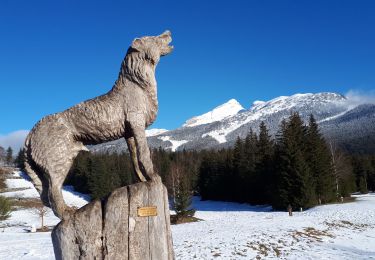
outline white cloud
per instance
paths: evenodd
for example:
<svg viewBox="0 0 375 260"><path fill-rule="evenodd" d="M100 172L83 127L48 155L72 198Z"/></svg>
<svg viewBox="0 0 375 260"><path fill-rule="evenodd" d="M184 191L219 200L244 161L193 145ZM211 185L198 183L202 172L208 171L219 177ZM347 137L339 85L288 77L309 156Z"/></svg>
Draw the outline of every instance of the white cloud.
<svg viewBox="0 0 375 260"><path fill-rule="evenodd" d="M348 101L350 106L354 107L363 104L375 104L375 90L369 91L353 90L349 90L345 95Z"/></svg>
<svg viewBox="0 0 375 260"><path fill-rule="evenodd" d="M26 137L29 132L29 130L18 130L5 135L0 135L0 146L4 147L6 149L10 146L13 150L15 155L16 154L17 154L19 150L19 149L23 147L24 143Z"/></svg>

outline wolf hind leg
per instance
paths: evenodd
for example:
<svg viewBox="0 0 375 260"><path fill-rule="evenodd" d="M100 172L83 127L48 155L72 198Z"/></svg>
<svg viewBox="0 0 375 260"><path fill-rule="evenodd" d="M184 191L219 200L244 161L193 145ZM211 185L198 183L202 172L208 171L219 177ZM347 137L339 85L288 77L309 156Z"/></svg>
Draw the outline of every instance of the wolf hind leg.
<svg viewBox="0 0 375 260"><path fill-rule="evenodd" d="M55 215L61 219L65 219L69 216L67 216L67 211L68 207L65 203L62 193L62 183L59 183L55 181L49 181L49 191L48 193L49 201L51 208Z"/></svg>
<svg viewBox="0 0 375 260"><path fill-rule="evenodd" d="M72 211L70 207L66 205L62 193L62 186L73 164L73 160L77 155L80 150L78 145L74 143L64 143L64 146L60 147L59 153L55 153L55 158L51 163L48 168L48 196L50 205L55 215L61 219L65 219L69 218Z"/></svg>

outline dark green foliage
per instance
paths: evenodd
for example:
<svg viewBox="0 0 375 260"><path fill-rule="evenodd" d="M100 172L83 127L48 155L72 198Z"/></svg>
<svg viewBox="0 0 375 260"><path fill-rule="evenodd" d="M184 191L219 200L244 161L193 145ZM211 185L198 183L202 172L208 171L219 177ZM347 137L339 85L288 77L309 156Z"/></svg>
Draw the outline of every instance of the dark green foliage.
<svg viewBox="0 0 375 260"><path fill-rule="evenodd" d="M94 198L103 198L116 188L128 185L137 182L130 159L129 154L125 153L121 154L94 154L86 152L81 152L75 159L73 165L65 182L65 185L73 185L76 190L90 195ZM179 165L181 169L181 174L185 176L189 181L189 192L193 193L196 186L197 174L200 163L199 154L196 152L186 152L186 151L174 153L165 151L161 149L156 149L152 151L152 157L155 169L161 176L164 183L166 184L169 194L172 194L173 183L172 176L172 163Z"/></svg>
<svg viewBox="0 0 375 260"><path fill-rule="evenodd" d="M210 199L213 200L234 200L237 193L235 189L236 180L238 179L234 173L233 168L233 156L231 151L222 150L218 152L212 151L207 152L204 156L200 165L199 172L199 177L198 184L199 190L202 200Z"/></svg>
<svg viewBox="0 0 375 260"><path fill-rule="evenodd" d="M309 121L309 125L306 136L306 155L305 157L309 167L314 179L315 192L319 202L324 203L331 202L336 198L335 189L335 180L333 172L332 158L329 149L325 140L320 133L318 126L312 114Z"/></svg>
<svg viewBox="0 0 375 260"><path fill-rule="evenodd" d="M16 157L14 162L16 166L17 167L21 169L22 170L24 170L25 166L24 164L25 160L25 149L23 148L21 148L18 153Z"/></svg>
<svg viewBox="0 0 375 260"><path fill-rule="evenodd" d="M316 200L315 195L315 191L314 178L305 157L306 151L306 140L307 130L298 114L294 112L289 119L289 121L282 124L280 134L277 141L277 149L276 160L277 166L275 170L276 178L276 188L272 204L275 209L286 209L289 204L294 208L307 208L313 206Z"/></svg>
<svg viewBox="0 0 375 260"><path fill-rule="evenodd" d="M203 155L199 170L199 179L198 184L200 195L204 199L245 202L253 204L272 204L275 209L285 210L290 203L296 210L300 207L308 208L318 204L334 201L337 197L346 196L355 191L356 187L350 161L347 156L338 149L331 151L330 147L321 135L318 126L313 117L310 118L309 125L305 126L298 114L292 114L290 118L282 122L275 143L271 138L265 124L261 123L258 136L251 130L245 139L237 139L233 148L225 149L218 151L208 151L202 152Z"/></svg>
<svg viewBox="0 0 375 260"><path fill-rule="evenodd" d="M13 165L13 149L11 147L7 147L9 148L6 151L6 164L10 166Z"/></svg>
<svg viewBox="0 0 375 260"><path fill-rule="evenodd" d="M258 159L256 163L255 170L257 178L255 190L255 194L257 194L257 197L254 202L256 204L265 204L271 202L272 195L272 191L274 188L273 181L272 183L274 168L273 156L274 154L274 144L268 132L268 130L264 122L262 121L259 128L259 136L257 144ZM264 185L258 185L262 183Z"/></svg>
<svg viewBox="0 0 375 260"><path fill-rule="evenodd" d="M371 165L371 170L369 171L368 178L368 189L373 192L375 192L375 156L372 156L372 158L369 158Z"/></svg>
<svg viewBox="0 0 375 260"><path fill-rule="evenodd" d="M375 191L375 156L363 155L357 155L352 158L352 160L353 170L355 175L357 187L358 191L362 193L367 193L370 191Z"/></svg>
<svg viewBox="0 0 375 260"><path fill-rule="evenodd" d="M1 196L0 197L0 220L5 220L10 217L10 215L12 211L12 207L11 202L8 198Z"/></svg>
<svg viewBox="0 0 375 260"><path fill-rule="evenodd" d="M199 194L202 200L217 200L243 202L253 204L270 204L276 209L286 210L288 204L297 210L299 207L308 208L320 203L327 203L349 195L353 192L360 191L364 193L375 190L375 156L365 155L357 155L353 157L345 153L333 143L325 141L320 132L315 119L311 116L308 126L304 125L299 115L295 113L281 123L279 131L274 141L269 134L266 125L262 122L259 127L259 135L250 129L249 134L243 139L238 138L233 147L219 150L188 151L170 152L160 148L152 150L151 154L155 170L161 177L168 190L169 196L177 213L181 216L190 216L195 211L191 209L191 199L194 194ZM93 154L85 152L79 154L74 163L66 182L72 185L79 191L90 194L94 198L103 198L115 188L131 184L138 181L135 177L130 159L128 154ZM21 150L17 158L17 164L22 165L23 159Z"/></svg>
<svg viewBox="0 0 375 260"><path fill-rule="evenodd" d="M112 191L116 188L130 184L134 182L129 156L126 154L93 154L86 152L82 152L76 157L65 184L73 185L77 191L90 194L94 198L102 198Z"/></svg>
<svg viewBox="0 0 375 260"><path fill-rule="evenodd" d="M183 164L179 164L175 161L173 161L171 169L171 176L173 180L172 192L173 204L173 209L175 210L177 218L192 217L196 211L192 207L192 195L191 180L189 179L187 174L184 174L186 171Z"/></svg>
<svg viewBox="0 0 375 260"><path fill-rule="evenodd" d="M170 152L166 151L161 148L152 151L153 162L155 171L161 176L163 182L165 183L167 180L168 174L170 170L172 158L172 154Z"/></svg>
<svg viewBox="0 0 375 260"><path fill-rule="evenodd" d="M349 155L345 154L342 150L337 147L335 143L329 142L328 146L331 154L333 173L335 181L335 193L338 200L341 196L345 197L350 195L350 193L354 192L358 189L356 187L355 176L353 172L352 161Z"/></svg>

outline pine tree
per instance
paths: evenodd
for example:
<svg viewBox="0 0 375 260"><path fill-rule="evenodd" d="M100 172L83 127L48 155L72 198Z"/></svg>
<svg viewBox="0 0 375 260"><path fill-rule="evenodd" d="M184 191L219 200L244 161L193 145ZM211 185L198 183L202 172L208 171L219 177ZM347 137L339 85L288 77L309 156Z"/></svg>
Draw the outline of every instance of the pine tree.
<svg viewBox="0 0 375 260"><path fill-rule="evenodd" d="M93 199L99 199L104 197L110 193L114 188L110 180L110 178L108 178L108 170L105 166L104 160L97 155L95 158L90 158L89 161L89 171L90 176L88 181L88 185L91 192L91 195Z"/></svg>
<svg viewBox="0 0 375 260"><path fill-rule="evenodd" d="M273 187L273 181L272 183L273 178L272 173L273 175L273 162L274 144L269 133L265 123L262 121L259 127L259 138L257 144L258 160L256 166L257 180L258 184L256 186L256 191L258 195L255 203L262 204L269 203L271 199Z"/></svg>
<svg viewBox="0 0 375 260"><path fill-rule="evenodd" d="M237 188L233 190L232 198L230 200L242 202L245 202L246 199L244 195L244 190L246 187L245 181L246 172L245 159L244 144L240 137L237 137L234 147L233 152L233 179L228 184L232 185Z"/></svg>
<svg viewBox="0 0 375 260"><path fill-rule="evenodd" d="M9 146L7 150L6 151L6 164L9 166L13 165L13 149Z"/></svg>
<svg viewBox="0 0 375 260"><path fill-rule="evenodd" d="M319 204L329 202L335 200L335 182L331 155L325 140L320 133L318 126L313 115L311 115L307 132L306 141L306 162L307 162L314 180L315 192L318 197Z"/></svg>
<svg viewBox="0 0 375 260"><path fill-rule="evenodd" d="M199 170L199 177L198 181L199 191L202 200L215 199L216 199L216 196L220 196L220 192L222 192L218 189L217 178L217 172L215 168L216 163L213 155L208 153L207 153L202 160Z"/></svg>
<svg viewBox="0 0 375 260"><path fill-rule="evenodd" d="M367 194L368 192L368 183L367 185L368 172L370 167L369 162L366 161L364 157L359 156L355 156L353 159L353 168L355 176L356 176L357 190L363 194Z"/></svg>
<svg viewBox="0 0 375 260"><path fill-rule="evenodd" d="M287 122L284 120L282 120L279 130L277 134L277 142L275 148L275 156L274 160L275 164L274 180L275 186L274 192L272 196L272 207L275 209L281 210L285 209L291 203L289 198L289 194L292 187L292 182L289 169L291 166L290 157L288 156L287 145L286 133L287 129Z"/></svg>
<svg viewBox="0 0 375 260"><path fill-rule="evenodd" d="M256 204L258 200L260 189L262 184L258 182L260 182L259 177L256 172L256 165L259 159L257 146L258 138L255 132L251 128L243 144L243 153L242 158L240 163L239 174L239 182L237 186L240 193L240 202L246 202Z"/></svg>
<svg viewBox="0 0 375 260"><path fill-rule="evenodd" d="M370 164L370 168L368 176L368 190L374 192L375 192L375 156L370 156L372 157L368 158Z"/></svg>
<svg viewBox="0 0 375 260"><path fill-rule="evenodd" d="M297 112L290 116L288 123L283 122L281 126L281 133L279 137L277 148L278 155L276 160L277 164L277 185L275 198L273 202L273 207L277 209L285 209L289 204L294 208L302 207L307 208L313 206L315 199L315 189L313 179L313 177L305 160L305 152L306 128Z"/></svg>
<svg viewBox="0 0 375 260"><path fill-rule="evenodd" d="M5 149L1 146L0 147L0 164L5 162L6 160L6 153Z"/></svg>
<svg viewBox="0 0 375 260"><path fill-rule="evenodd" d="M25 160L25 154L24 156L25 150L24 148L21 148L18 153L16 157L14 162L15 162L16 167L17 167L22 170L24 170L25 166L24 164Z"/></svg>
<svg viewBox="0 0 375 260"><path fill-rule="evenodd" d="M353 171L353 167L352 163L351 158L340 149L334 142L330 141L328 144L331 156L333 171L335 182L335 191L337 200L341 196L345 197L350 196L350 193L357 191L355 176Z"/></svg>
<svg viewBox="0 0 375 260"><path fill-rule="evenodd" d="M173 207L175 211L178 218L190 217L194 215L195 210L191 208L192 201L192 197L191 184L185 171L184 167L176 162L172 163L172 173L171 173L173 180L174 185L173 190Z"/></svg>

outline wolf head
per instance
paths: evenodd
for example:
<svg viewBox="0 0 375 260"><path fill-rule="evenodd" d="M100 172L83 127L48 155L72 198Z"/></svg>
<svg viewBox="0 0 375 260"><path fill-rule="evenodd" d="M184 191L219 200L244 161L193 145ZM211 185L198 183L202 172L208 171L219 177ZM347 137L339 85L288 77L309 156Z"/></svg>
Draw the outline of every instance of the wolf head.
<svg viewBox="0 0 375 260"><path fill-rule="evenodd" d="M140 55L144 54L145 59L149 61L154 64L158 63L161 56L164 56L172 52L173 46L168 45L172 40L171 33L170 31L166 31L160 35L156 36L147 36L140 38L136 38L132 43L131 47L131 51L139 52Z"/></svg>

